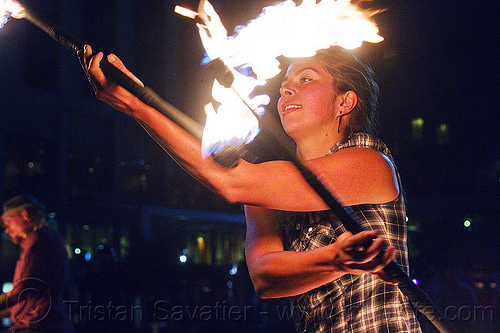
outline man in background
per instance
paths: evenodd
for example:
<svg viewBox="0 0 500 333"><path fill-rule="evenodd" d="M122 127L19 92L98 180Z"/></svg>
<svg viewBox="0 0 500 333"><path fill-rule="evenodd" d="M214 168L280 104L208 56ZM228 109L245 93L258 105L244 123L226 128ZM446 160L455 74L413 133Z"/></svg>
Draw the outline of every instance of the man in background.
<svg viewBox="0 0 500 333"><path fill-rule="evenodd" d="M69 271L67 255L63 241L57 232L49 227L46 218L44 205L31 195L21 195L4 202L1 221L6 233L10 236L13 242L21 246L21 254L15 268L12 290L6 293L0 294L0 313L9 315L13 324L9 329L8 333L62 333L73 332L68 316L63 309L63 295L67 289Z"/></svg>

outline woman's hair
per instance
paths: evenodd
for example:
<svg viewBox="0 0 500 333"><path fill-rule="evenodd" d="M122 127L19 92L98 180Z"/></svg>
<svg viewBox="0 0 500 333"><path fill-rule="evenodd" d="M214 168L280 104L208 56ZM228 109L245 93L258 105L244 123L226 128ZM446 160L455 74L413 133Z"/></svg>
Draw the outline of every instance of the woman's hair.
<svg viewBox="0 0 500 333"><path fill-rule="evenodd" d="M333 76L335 88L342 93L349 91L353 91L357 94L358 100L357 104L351 112L350 120L346 127L346 133L348 136L354 133L361 132L365 132L372 135L376 135L376 128L378 124L378 98L379 90L378 85L375 80L375 75L371 67L364 64L353 55L341 47L334 46L327 49L318 51L315 57L319 58L325 63L327 71Z"/></svg>

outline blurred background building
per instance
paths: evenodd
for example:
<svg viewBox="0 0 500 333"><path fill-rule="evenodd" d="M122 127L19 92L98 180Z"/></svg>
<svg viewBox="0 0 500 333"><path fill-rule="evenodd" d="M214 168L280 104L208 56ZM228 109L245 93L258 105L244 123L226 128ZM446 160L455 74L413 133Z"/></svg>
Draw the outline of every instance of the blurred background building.
<svg viewBox="0 0 500 333"><path fill-rule="evenodd" d="M161 332L286 331L292 324L273 308L286 309L286 300L260 302L254 295L244 263L245 224L241 206L230 205L187 176L134 121L96 100L76 57L25 20L13 20L0 30L0 195L3 200L24 191L31 192L50 208L50 217L66 240L74 280L67 301L78 332ZM375 18L386 41L376 45L364 45L357 54L373 66L380 82L382 118L380 136L394 153L408 198L409 245L412 275L441 307L480 332L499 332L500 151L499 147L498 54L494 46L498 39L498 4L492 0L476 5L460 0L452 4L424 0L418 3L374 1L376 5L389 9ZM209 98L210 80L199 68L204 52L193 22L172 13L176 4L196 9L197 1L142 2L130 0L88 1L47 0L22 2L99 51L116 53L146 85L195 119L203 123L203 106ZM269 1L211 0L229 31L256 16ZM0 245L0 283L11 281L19 251L3 234ZM102 295L94 281L108 281L114 293L96 302L96 295ZM206 304L210 321L199 317ZM243 314L226 314L232 305ZM96 275L106 267L106 276L95 280Z"/></svg>

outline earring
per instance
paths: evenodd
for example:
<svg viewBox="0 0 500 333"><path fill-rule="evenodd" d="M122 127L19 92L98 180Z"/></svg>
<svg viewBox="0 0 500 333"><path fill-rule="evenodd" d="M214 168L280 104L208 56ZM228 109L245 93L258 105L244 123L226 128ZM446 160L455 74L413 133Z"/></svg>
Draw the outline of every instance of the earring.
<svg viewBox="0 0 500 333"><path fill-rule="evenodd" d="M340 129L342 117L342 111L340 111L339 117L338 132L339 133L340 133Z"/></svg>

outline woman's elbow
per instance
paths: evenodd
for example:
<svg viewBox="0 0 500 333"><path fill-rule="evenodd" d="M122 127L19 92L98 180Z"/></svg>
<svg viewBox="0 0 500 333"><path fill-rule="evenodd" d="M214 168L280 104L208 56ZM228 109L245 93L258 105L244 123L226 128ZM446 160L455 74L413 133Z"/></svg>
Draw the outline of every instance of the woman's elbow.
<svg viewBox="0 0 500 333"><path fill-rule="evenodd" d="M255 187L255 182L252 181L252 177L250 177L240 170L239 166L234 169L219 174L212 183L218 193L228 202L232 204L252 204L261 195L256 195Z"/></svg>
<svg viewBox="0 0 500 333"><path fill-rule="evenodd" d="M223 188L215 192L224 199L224 200L230 204L244 204L241 197L239 193L233 189L229 188Z"/></svg>
<svg viewBox="0 0 500 333"><path fill-rule="evenodd" d="M227 184L220 189L219 193L228 203L233 204L251 204L255 199L250 198L250 191L243 187L231 183Z"/></svg>
<svg viewBox="0 0 500 333"><path fill-rule="evenodd" d="M261 299L267 299L274 298L271 285L268 284L261 280L257 279L252 279L255 291L257 296Z"/></svg>
<svg viewBox="0 0 500 333"><path fill-rule="evenodd" d="M279 289L276 288L279 286L279 283L273 283L272 281L273 279L262 272L251 272L250 276L254 287L255 292L258 297L262 299L268 299L273 298L280 297L279 293Z"/></svg>

